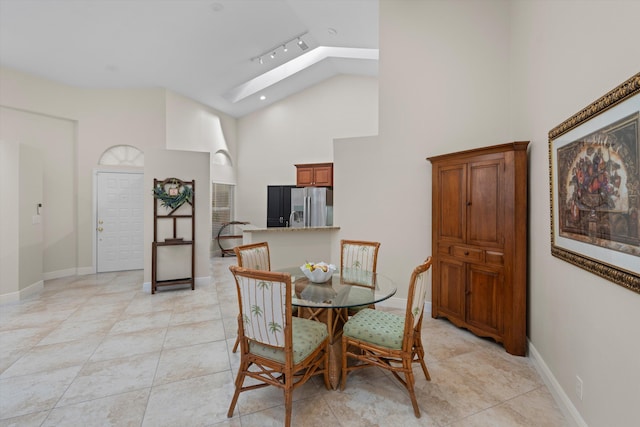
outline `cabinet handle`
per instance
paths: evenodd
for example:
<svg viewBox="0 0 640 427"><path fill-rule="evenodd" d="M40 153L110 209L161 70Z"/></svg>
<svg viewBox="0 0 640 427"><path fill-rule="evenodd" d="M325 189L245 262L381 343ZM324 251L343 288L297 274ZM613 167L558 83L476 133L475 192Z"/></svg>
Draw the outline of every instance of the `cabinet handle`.
<svg viewBox="0 0 640 427"><path fill-rule="evenodd" d="M468 201L467 204L467 206L471 206L472 205L471 201Z"/></svg>
<svg viewBox="0 0 640 427"><path fill-rule="evenodd" d="M468 250L467 252L466 250L464 253L465 256L468 256L469 254Z"/></svg>

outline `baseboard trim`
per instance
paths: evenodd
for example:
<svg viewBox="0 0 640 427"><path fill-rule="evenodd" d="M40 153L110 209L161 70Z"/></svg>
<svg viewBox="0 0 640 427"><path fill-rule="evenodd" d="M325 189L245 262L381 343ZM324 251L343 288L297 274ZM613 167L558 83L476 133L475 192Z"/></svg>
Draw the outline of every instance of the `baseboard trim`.
<svg viewBox="0 0 640 427"><path fill-rule="evenodd" d="M0 295L0 304L9 303L19 301L37 293L43 290L44 286L44 280L39 281L34 283L25 288L18 291Z"/></svg>
<svg viewBox="0 0 640 427"><path fill-rule="evenodd" d="M530 358L535 368L538 372L547 386L563 414L569 423L572 423L572 427L589 427L581 416L579 412L561 386L533 344L528 339L528 349Z"/></svg>
<svg viewBox="0 0 640 427"><path fill-rule="evenodd" d="M81 267L77 268L77 274L80 275L85 275L96 274L96 271L94 267Z"/></svg>
<svg viewBox="0 0 640 427"><path fill-rule="evenodd" d="M78 274L78 269L76 268L68 268L70 269L65 269L56 271L48 272L43 273L43 279L44 281L61 278L65 277L74 276Z"/></svg>
<svg viewBox="0 0 640 427"><path fill-rule="evenodd" d="M377 306L403 310L407 308L406 307L407 302L406 298L392 297L388 299L376 304ZM424 309L425 313L431 313L432 303L429 301L425 301Z"/></svg>

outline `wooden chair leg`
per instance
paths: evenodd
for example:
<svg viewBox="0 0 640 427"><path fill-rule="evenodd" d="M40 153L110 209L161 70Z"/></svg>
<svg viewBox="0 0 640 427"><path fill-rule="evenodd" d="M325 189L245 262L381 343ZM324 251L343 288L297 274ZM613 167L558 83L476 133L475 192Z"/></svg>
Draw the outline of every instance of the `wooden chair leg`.
<svg viewBox="0 0 640 427"><path fill-rule="evenodd" d="M285 396L285 420L284 427L291 427L292 410L293 384L293 374L285 376L285 383L286 383L284 392Z"/></svg>
<svg viewBox="0 0 640 427"><path fill-rule="evenodd" d="M420 418L421 416L420 411L415 393L414 385L415 381L412 370L411 363L409 360L408 366L409 367L405 366L405 372L406 386L409 393L416 418ZM407 365L407 363L403 361L403 365Z"/></svg>
<svg viewBox="0 0 640 427"><path fill-rule="evenodd" d="M414 343L415 349L415 354L422 368L424 374L427 381L431 381L430 375L427 368L425 363L424 358L425 353L422 344L420 335L416 335Z"/></svg>
<svg viewBox="0 0 640 427"><path fill-rule="evenodd" d="M423 358L421 357L420 356L419 361L420 363L424 374L427 381L431 381L431 379L427 368Z"/></svg>
<svg viewBox="0 0 640 427"><path fill-rule="evenodd" d="M239 395L241 391L245 376L246 369L249 369L246 363L241 361L235 383L235 390L227 415L228 419L232 417Z"/></svg>
<svg viewBox="0 0 640 427"><path fill-rule="evenodd" d="M346 385L347 369L347 342L346 337L343 336L341 340L342 344L342 358L341 363L342 361L341 372L341 390L344 390Z"/></svg>

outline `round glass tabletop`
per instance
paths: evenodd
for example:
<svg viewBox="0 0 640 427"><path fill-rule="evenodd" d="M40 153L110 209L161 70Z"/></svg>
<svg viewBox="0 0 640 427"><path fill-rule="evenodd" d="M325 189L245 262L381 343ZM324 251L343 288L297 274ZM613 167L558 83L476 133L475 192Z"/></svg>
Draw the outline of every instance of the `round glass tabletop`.
<svg viewBox="0 0 640 427"><path fill-rule="evenodd" d="M389 298L395 294L397 290L395 283L389 278L379 273L365 272L361 270L346 269L342 272L336 271L326 283L313 283L303 274L299 266L276 270L291 274L291 280L294 291L292 306L300 307L346 308L374 304Z"/></svg>

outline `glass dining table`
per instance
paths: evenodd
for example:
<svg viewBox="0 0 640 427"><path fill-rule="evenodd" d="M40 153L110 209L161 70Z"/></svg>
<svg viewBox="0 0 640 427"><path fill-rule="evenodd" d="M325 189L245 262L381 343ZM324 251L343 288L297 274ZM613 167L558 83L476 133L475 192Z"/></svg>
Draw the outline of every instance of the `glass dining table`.
<svg viewBox="0 0 640 427"><path fill-rule="evenodd" d="M397 290L396 284L384 274L367 272L357 269L346 269L334 273L330 279L323 283L313 283L305 276L299 266L275 270L291 274L291 283L294 288L292 305L297 308L297 316L322 322L327 325L330 339L329 370L330 381L333 388L337 389L340 380L342 347L341 342L343 324L348 320L348 309L356 307L366 307L383 301L393 296Z"/></svg>

